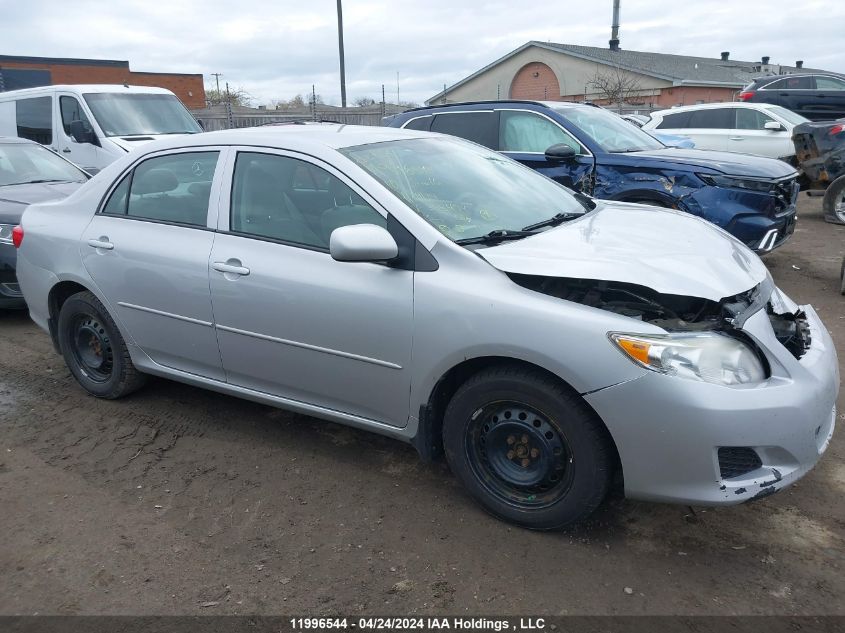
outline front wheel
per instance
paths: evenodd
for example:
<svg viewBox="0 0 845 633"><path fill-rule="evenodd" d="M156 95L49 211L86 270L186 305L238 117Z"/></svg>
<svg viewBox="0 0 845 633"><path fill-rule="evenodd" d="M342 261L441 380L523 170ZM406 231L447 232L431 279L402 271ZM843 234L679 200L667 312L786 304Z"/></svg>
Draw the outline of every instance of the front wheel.
<svg viewBox="0 0 845 633"><path fill-rule="evenodd" d="M823 199L823 203L824 219L829 222L839 224L845 224L845 174L836 179L828 186Z"/></svg>
<svg viewBox="0 0 845 633"><path fill-rule="evenodd" d="M560 528L584 519L595 510L604 498L610 485L613 463L612 452L606 429L582 400L551 377L538 370L516 366L502 366L479 372L460 387L448 405L444 418L444 448L450 467L472 496L491 514L527 528L546 530Z"/></svg>
<svg viewBox="0 0 845 633"><path fill-rule="evenodd" d="M127 395L141 387L146 377L134 367L125 343L115 323L103 305L92 292L80 292L68 298L60 310L57 327L60 348L69 369L81 386L94 396L107 399L115 399Z"/></svg>

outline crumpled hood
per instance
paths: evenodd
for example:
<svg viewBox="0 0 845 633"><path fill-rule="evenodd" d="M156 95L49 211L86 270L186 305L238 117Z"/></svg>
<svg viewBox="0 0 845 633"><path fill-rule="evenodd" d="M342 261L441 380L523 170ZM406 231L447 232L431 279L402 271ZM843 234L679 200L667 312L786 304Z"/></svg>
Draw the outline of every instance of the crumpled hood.
<svg viewBox="0 0 845 633"><path fill-rule="evenodd" d="M708 173L712 170L718 171L727 175L767 178L782 178L797 174L794 168L786 162L776 159L733 152L716 151L696 149L666 148L662 149L627 153L620 155L636 161L652 158L701 168Z"/></svg>
<svg viewBox="0 0 845 633"><path fill-rule="evenodd" d="M708 222L682 212L629 203L599 202L598 208L582 217L536 235L488 248L479 249L477 253L498 269L508 273L623 282L642 285L661 293L703 298L716 301L747 291L763 281L769 273L759 257L737 240Z"/></svg>
<svg viewBox="0 0 845 633"><path fill-rule="evenodd" d="M68 196L85 183L59 182L57 183L39 183L15 185L0 186L0 223L7 224L18 224L27 205L61 199Z"/></svg>

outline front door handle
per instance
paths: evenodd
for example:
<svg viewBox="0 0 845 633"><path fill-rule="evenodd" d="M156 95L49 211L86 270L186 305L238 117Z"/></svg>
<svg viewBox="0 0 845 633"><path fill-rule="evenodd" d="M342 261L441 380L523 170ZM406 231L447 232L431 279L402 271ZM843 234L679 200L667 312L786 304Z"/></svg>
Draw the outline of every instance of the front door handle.
<svg viewBox="0 0 845 633"><path fill-rule="evenodd" d="M225 262L212 262L212 268L220 273L242 276L250 275L250 269L241 265L240 260L234 259L230 259Z"/></svg>
<svg viewBox="0 0 845 633"><path fill-rule="evenodd" d="M114 245L109 240L107 236L102 236L97 239L92 239L88 240L88 245L93 248L107 250L114 250Z"/></svg>
<svg viewBox="0 0 845 633"><path fill-rule="evenodd" d="M730 140L735 141L741 141L746 139L743 137L730 137Z"/></svg>
<svg viewBox="0 0 845 633"><path fill-rule="evenodd" d="M61 151L64 153L71 153L72 150L68 148L65 148Z"/></svg>

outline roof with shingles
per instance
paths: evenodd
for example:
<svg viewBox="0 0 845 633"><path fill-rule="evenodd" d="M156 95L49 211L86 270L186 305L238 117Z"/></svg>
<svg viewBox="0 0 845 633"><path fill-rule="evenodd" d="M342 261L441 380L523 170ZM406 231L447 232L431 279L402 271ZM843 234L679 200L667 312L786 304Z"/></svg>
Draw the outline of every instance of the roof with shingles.
<svg viewBox="0 0 845 633"><path fill-rule="evenodd" d="M622 49L613 50L608 47L597 47L537 41L530 41L430 98L427 103L433 102L457 87L473 79L511 57L532 46L558 52L601 64L608 65L669 81L674 85L743 87L756 78L772 73L762 70L760 61L755 62L638 51ZM781 73L820 73L841 75L820 69L771 64L772 68L779 68Z"/></svg>

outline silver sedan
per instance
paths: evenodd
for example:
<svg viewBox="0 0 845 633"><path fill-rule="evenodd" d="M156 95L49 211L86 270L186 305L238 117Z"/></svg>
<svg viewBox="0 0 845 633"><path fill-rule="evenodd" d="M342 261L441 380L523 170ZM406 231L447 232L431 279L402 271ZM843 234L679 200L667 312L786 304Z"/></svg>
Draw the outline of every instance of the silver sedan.
<svg viewBox="0 0 845 633"><path fill-rule="evenodd" d="M524 526L548 530L582 520L600 504L618 473L629 497L692 504L733 504L769 495L807 474L827 447L833 430L839 379L832 339L812 308L795 304L776 287L760 259L728 234L688 214L631 204L602 202L581 196L494 152L455 138L396 129L319 125L224 131L151 143L112 164L64 202L30 206L17 230L18 277L33 319L48 332L80 385L97 398L120 398L139 388L150 373L412 442L424 459L444 458L472 496L490 513Z"/></svg>

